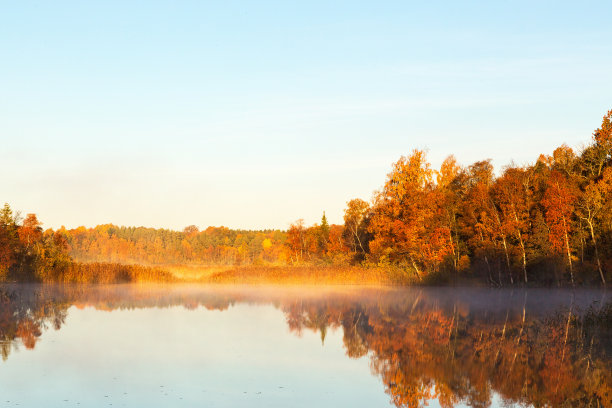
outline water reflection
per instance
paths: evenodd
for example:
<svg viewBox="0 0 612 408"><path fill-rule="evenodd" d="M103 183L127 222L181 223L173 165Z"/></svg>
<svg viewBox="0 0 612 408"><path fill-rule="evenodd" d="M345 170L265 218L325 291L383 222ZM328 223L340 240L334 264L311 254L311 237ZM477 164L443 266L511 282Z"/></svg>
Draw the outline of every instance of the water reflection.
<svg viewBox="0 0 612 408"><path fill-rule="evenodd" d="M340 329L347 357L369 359L372 372L381 379L392 404L399 407L418 407L433 399L442 407L452 407L461 404L488 408L497 397L506 405L612 407L612 386L610 356L612 352L612 305L603 291L528 290L524 291L472 289L376 289L223 287L139 286L6 286L0 286L0 347L3 359L8 360L14 348L34 349L48 328L60 329L65 323L71 306L111 311L182 306L186 309L226 310L234 305L272 305L283 312L289 331L298 336L307 331L317 332L324 344L329 330Z"/></svg>

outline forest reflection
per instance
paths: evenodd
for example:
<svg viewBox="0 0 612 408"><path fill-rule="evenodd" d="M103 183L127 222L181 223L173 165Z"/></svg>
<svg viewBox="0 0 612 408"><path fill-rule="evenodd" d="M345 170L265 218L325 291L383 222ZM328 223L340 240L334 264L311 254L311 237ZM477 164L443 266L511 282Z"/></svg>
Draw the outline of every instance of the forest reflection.
<svg viewBox="0 0 612 408"><path fill-rule="evenodd" d="M509 404L524 404L536 406L612 407L612 369L610 361L612 350L612 302L603 291L538 290L436 289L310 288L138 286L134 285L95 286L3 285L0 289L0 350L5 361L14 348L34 349L45 330L52 328L58 330L65 324L70 307L91 307L107 311L143 308L184 306L187 310L202 307L212 310L225 310L235 304L271 304L283 311L290 331L296 335L308 330L319 333L323 342L329 329L341 329L347 356L351 358L369 358L372 372L381 379L393 405L400 407L417 407L436 398L442 407L451 407L461 403L477 407L490 407L493 396L497 395Z"/></svg>

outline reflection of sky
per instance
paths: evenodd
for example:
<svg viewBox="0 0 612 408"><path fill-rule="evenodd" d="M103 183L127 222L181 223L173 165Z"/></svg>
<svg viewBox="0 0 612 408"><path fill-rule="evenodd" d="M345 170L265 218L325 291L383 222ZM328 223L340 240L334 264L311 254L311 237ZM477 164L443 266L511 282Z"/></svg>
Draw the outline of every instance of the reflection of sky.
<svg viewBox="0 0 612 408"><path fill-rule="evenodd" d="M319 333L305 330L301 337L289 333L283 313L270 306L239 305L226 311L209 311L201 307L190 312L182 308L99 311L89 308L82 310L71 307L65 326L59 331L47 330L33 352L22 349L0 365L0 406L42 407L97 406L127 406L158 407L181 406L229 407L243 406L288 407L389 406L388 398L379 379L370 374L367 357L356 360L346 357L342 344L342 330L329 331L323 347Z"/></svg>
<svg viewBox="0 0 612 408"><path fill-rule="evenodd" d="M305 306L301 311L343 310L342 305L352 306L347 310L380 309L398 317L397 313L412 313L411 308L448 311L468 319L472 315L474 324L489 323L498 330L505 321L518 321L524 310L528 319L539 319L573 310L578 316L590 304L602 306L608 302L605 290L531 290L468 288L414 288L406 289L351 287L305 287L118 285L97 285L84 290L80 286L6 285L9 294L13 290L24 306L51 302L95 305L100 309L69 307L67 320L59 331L46 329L33 350L13 351L5 362L0 362L0 407L20 407L115 406L159 407L179 406L234 407L238 406L285 407L389 407L389 397L379 376L371 374L368 356L358 359L348 359L343 342L343 329L329 329L323 346L320 334L304 327L300 335L289 331L287 307ZM200 306L192 310L187 308L196 304L219 308L232 304L226 311L210 310ZM498 395L493 392L491 407L504 406ZM351 313L333 318L351 320ZM436 401L430 401L428 406L437 407Z"/></svg>

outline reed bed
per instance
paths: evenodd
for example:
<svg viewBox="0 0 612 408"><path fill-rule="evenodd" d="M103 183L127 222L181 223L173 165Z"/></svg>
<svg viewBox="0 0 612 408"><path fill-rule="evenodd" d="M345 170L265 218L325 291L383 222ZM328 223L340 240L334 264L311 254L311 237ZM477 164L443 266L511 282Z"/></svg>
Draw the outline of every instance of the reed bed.
<svg viewBox="0 0 612 408"><path fill-rule="evenodd" d="M309 285L383 285L398 284L398 280L387 270L376 268L322 266L248 266L244 267L237 267L214 273L206 281L210 283L237 284L276 284Z"/></svg>

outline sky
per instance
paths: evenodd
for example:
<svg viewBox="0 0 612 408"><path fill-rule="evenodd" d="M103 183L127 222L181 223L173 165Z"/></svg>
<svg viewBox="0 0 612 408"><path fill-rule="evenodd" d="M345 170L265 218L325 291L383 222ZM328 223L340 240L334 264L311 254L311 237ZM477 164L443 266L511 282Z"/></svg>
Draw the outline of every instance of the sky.
<svg viewBox="0 0 612 408"><path fill-rule="evenodd" d="M612 31L609 2L521 2L303 1L32 1L0 2L0 199L24 214L34 212L48 228L109 224L179 229L189 225L250 229L285 228L301 217L307 225L319 221L324 210L330 223L341 223L346 201L356 197L367 200L383 185L393 163L416 148L425 149L434 168L452 153L463 166L490 157L499 172L508 163L527 164L564 143L576 149L588 142L612 103Z"/></svg>

